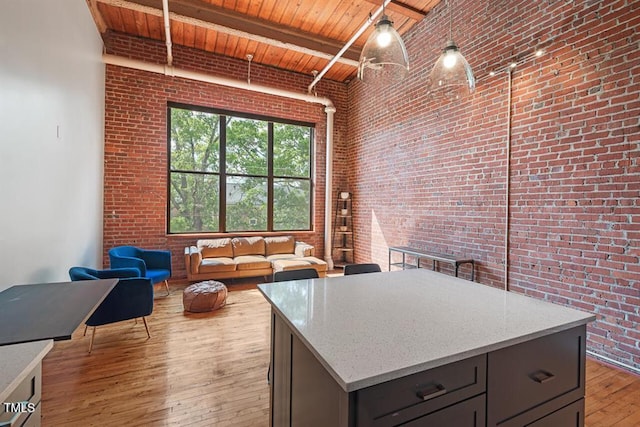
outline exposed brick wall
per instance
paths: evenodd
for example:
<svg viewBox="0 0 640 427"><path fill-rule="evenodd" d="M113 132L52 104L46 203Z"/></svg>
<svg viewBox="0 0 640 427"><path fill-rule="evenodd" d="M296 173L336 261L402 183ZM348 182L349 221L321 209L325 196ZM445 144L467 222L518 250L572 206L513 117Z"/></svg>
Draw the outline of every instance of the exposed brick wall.
<svg viewBox="0 0 640 427"><path fill-rule="evenodd" d="M589 326L588 347L593 351L640 369L640 38L640 1L544 1L508 0L485 2L467 0L455 2L453 36L478 77L477 90L471 97L450 104L429 100L425 87L429 73L448 36L448 10L444 1L405 36L412 69L410 78L400 84L380 85L354 82L349 85L348 181L355 198L356 260L387 263L387 246L404 244L446 253L466 254L478 260L477 277L481 283L504 287L508 83L506 71L489 78L488 72L530 53L539 45L547 47L544 56L524 61L513 71L510 195L510 228L509 277L511 290L596 313L597 321Z"/></svg>
<svg viewBox="0 0 640 427"><path fill-rule="evenodd" d="M533 50L540 43L548 48L545 56L522 64L513 72L509 275L511 290L595 312L599 319L589 327L589 349L636 367L640 366L640 284L640 208L639 47L640 3L636 1L547 1L504 0L488 2L455 2L454 37L479 78L475 95L453 104L433 102L425 92L426 78L447 37L448 11L444 2L405 36L412 66L410 79L396 85L349 84L348 97L343 85L322 80L318 92L336 103L334 196L338 190L350 190L355 194L356 260L372 260L386 266L388 245L404 244L451 253L464 253L478 260L477 281L495 286L504 286L504 241L507 93L506 73L490 78L487 72ZM176 277L184 277L183 248L197 237L166 236L166 101L174 101L316 122L315 232L297 236L314 244L323 254L325 113L322 106L115 67L107 66L106 86L104 246L105 250L120 244L172 248ZM246 62L230 60L174 46L175 66L242 79L246 78ZM164 44L113 34L106 40L107 52L157 63L165 63ZM252 82L304 92L312 78L253 65Z"/></svg>
<svg viewBox="0 0 640 427"><path fill-rule="evenodd" d="M295 233L296 239L305 241L316 246L316 256L324 257L324 211L326 140L326 116L323 105L272 96L109 65L106 67L105 110L104 245L104 264L108 265L107 250L114 246L129 244L149 248L168 248L172 251L174 278L186 278L184 263L184 247L194 244L198 236L174 236L166 234L167 171L167 102L170 101L315 123L315 141L314 232ZM196 50L174 46L174 66L215 75L246 80L248 63L205 54ZM105 38L107 53L161 64L165 63L165 46L161 43L114 33ZM252 64L252 83L305 93L312 78ZM322 80L317 88L318 95L331 98L337 109L335 116L335 144L341 145L346 137L346 85Z"/></svg>

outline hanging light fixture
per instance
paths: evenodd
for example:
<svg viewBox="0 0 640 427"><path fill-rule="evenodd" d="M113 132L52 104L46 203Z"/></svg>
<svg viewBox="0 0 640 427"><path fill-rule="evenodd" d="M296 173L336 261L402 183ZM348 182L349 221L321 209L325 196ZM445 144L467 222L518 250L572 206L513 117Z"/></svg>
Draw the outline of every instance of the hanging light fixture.
<svg viewBox="0 0 640 427"><path fill-rule="evenodd" d="M449 1L449 39L442 53L432 69L429 78L429 92L431 96L438 97L443 97L451 99L457 99L473 92L475 88L475 78L472 69L464 57L460 52L452 37L452 7Z"/></svg>
<svg viewBox="0 0 640 427"><path fill-rule="evenodd" d="M361 53L358 70L358 78L366 82L374 78L382 77L388 80L399 80L404 78L408 74L409 66L408 55L404 44L400 35L393 27L393 23L384 12L383 8L383 14L380 20L376 23L375 29L366 42Z"/></svg>

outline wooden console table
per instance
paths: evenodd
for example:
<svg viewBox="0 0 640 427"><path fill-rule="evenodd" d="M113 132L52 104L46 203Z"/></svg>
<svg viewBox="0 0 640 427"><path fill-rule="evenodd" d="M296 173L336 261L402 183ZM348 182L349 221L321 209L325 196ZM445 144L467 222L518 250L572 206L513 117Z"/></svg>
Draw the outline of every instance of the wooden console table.
<svg viewBox="0 0 640 427"><path fill-rule="evenodd" d="M435 272L437 262L443 262L453 265L455 269L455 276L458 277L459 266L463 264L471 264L471 275L470 280L474 282L475 270L475 264L473 259L467 258L459 258L452 255L430 253L417 249L404 246L400 246L398 247L389 247L389 269L390 271L392 266L398 267L402 267L402 269L417 268L421 268L420 261L422 259L428 259L432 261L432 268ZM402 262L392 262L392 252L397 252L402 254ZM415 258L416 263L414 264L407 262L407 255Z"/></svg>

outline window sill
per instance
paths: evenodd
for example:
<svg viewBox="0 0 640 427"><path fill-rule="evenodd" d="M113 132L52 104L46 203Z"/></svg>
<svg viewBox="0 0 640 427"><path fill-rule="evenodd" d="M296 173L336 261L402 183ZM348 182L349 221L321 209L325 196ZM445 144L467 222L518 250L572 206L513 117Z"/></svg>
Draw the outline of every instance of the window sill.
<svg viewBox="0 0 640 427"><path fill-rule="evenodd" d="M297 230L295 231L262 232L253 231L251 232L240 232L218 233L197 233L175 234L167 234L166 237L170 239L174 238L179 239L191 238L192 239L209 239L224 238L245 237L260 236L264 237L296 235L302 235L317 234L318 232L314 230L305 230L303 231Z"/></svg>

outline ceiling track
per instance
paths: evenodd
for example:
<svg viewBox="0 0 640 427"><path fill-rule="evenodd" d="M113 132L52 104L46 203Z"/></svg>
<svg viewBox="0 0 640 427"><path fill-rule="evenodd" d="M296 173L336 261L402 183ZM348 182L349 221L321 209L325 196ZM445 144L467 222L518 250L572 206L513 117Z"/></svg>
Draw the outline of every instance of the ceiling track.
<svg viewBox="0 0 640 427"><path fill-rule="evenodd" d="M351 38L346 43L341 49L321 71L317 74L312 82L308 87L308 93L312 93L314 87L323 77L336 62L340 61L341 57L364 32L379 15L384 12L385 8L392 0L384 0L381 6L373 13L372 13Z"/></svg>
<svg viewBox="0 0 640 427"><path fill-rule="evenodd" d="M423 19L427 14L421 10L404 3L397 0L392 0L386 6L387 10L393 11L401 14L409 18L419 21ZM371 4L378 5L380 4L380 0L364 0Z"/></svg>

